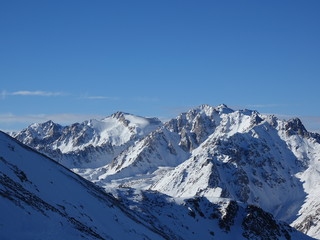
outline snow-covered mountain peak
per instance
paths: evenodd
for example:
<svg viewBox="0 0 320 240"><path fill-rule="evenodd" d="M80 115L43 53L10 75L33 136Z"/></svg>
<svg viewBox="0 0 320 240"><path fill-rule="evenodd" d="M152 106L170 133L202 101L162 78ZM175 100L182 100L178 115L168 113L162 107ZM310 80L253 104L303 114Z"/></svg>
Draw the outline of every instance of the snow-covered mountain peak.
<svg viewBox="0 0 320 240"><path fill-rule="evenodd" d="M226 105L225 104L221 104L216 107L214 108L219 111L220 114L226 114L234 112L234 110L230 108Z"/></svg>
<svg viewBox="0 0 320 240"><path fill-rule="evenodd" d="M299 135L303 136L307 134L307 131L303 124L299 118L294 118L292 119L291 119L286 122L285 129L288 133L290 135L298 134Z"/></svg>
<svg viewBox="0 0 320 240"><path fill-rule="evenodd" d="M211 115L215 108L214 107L207 104L203 104L201 105L196 107L190 110L190 111L194 110L196 111L205 113L207 115Z"/></svg>
<svg viewBox="0 0 320 240"><path fill-rule="evenodd" d="M202 113L208 116L211 116L214 112L220 114L228 114L234 112L234 110L230 108L226 105L225 104L221 104L216 106L212 106L207 104L203 104L201 105L196 107L188 111L188 113L194 113L192 114L198 113Z"/></svg>
<svg viewBox="0 0 320 240"><path fill-rule="evenodd" d="M42 123L35 123L30 125L29 128L34 130L37 131L40 129L44 131L47 130L57 127L61 127L62 126L58 124L53 122L54 121L50 120Z"/></svg>
<svg viewBox="0 0 320 240"><path fill-rule="evenodd" d="M109 179L127 176L134 174L142 174L155 170L159 167L171 167L176 166L188 158L192 152L199 148L207 139L215 139L224 137L227 138L237 133L243 133L248 131L253 127L260 124L264 121L260 115L254 111L250 111L251 115L246 111L234 111L228 108L224 105L220 106L222 110L218 112L217 107L213 107L208 105L202 105L182 114L166 123L162 127L151 133L131 147L127 149L117 156L108 167L99 173L103 173L98 178L102 181L104 178ZM114 175L111 177L107 176Z"/></svg>
<svg viewBox="0 0 320 240"><path fill-rule="evenodd" d="M128 126L132 128L136 128L138 131L138 132L150 125L155 126L156 128L163 124L162 123L159 119L155 117L151 118L147 117L143 117L135 115L129 113L121 112L117 112L108 117L105 118L101 121L108 122L110 118L116 119L118 120L126 126Z"/></svg>
<svg viewBox="0 0 320 240"><path fill-rule="evenodd" d="M43 123L35 123L31 125L27 128L19 133L13 133L16 135L21 134L24 139L25 143L29 144L35 141L37 141L41 139L50 138L50 137L57 138L57 133L61 131L63 127L61 125L57 124L50 120Z"/></svg>
<svg viewBox="0 0 320 240"><path fill-rule="evenodd" d="M90 167L107 164L119 153L139 139L162 126L162 122L156 118L146 118L122 112L118 112L101 120L92 119L80 123L76 123L63 127L50 121L38 124L34 124L14 135L14 137L26 144L48 155L69 167L91 166Z"/></svg>
<svg viewBox="0 0 320 240"><path fill-rule="evenodd" d="M116 112L112 114L111 115L110 117L118 119L120 119L126 115L128 115L130 114L125 112L119 111Z"/></svg>
<svg viewBox="0 0 320 240"><path fill-rule="evenodd" d="M55 125L55 124L52 120L48 120L48 121L41 123L34 123L30 125L30 127L34 127L34 128L42 126L48 126Z"/></svg>

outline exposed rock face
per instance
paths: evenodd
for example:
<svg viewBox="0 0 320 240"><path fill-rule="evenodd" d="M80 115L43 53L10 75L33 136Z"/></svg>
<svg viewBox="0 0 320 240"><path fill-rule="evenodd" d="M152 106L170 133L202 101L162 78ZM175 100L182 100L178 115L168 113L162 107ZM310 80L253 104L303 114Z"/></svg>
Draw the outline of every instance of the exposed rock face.
<svg viewBox="0 0 320 240"><path fill-rule="evenodd" d="M237 215L239 208L238 204L234 201L230 201L227 206L225 210L225 212L221 218L220 217L219 224L220 228L224 229L227 232L229 232L231 228L234 224L235 223L235 219Z"/></svg>
<svg viewBox="0 0 320 240"><path fill-rule="evenodd" d="M248 239L277 239L283 236L288 240L291 240L291 235L292 229L288 225L282 224L279 225L274 219L272 215L264 211L260 208L252 205L249 205L246 209L246 215L243 220L242 225L245 231L243 234L244 237Z"/></svg>
<svg viewBox="0 0 320 240"><path fill-rule="evenodd" d="M237 202L224 199L217 199L213 202L204 197L197 197L181 200L175 200L175 199L154 191L138 191L130 189L119 189L114 194L126 205L138 212L141 212L144 220L154 224L164 231L172 234L170 239L174 239L174 233L178 234L181 239L224 239L228 240L237 239L254 239L258 240L275 239L296 239L303 238L303 236L287 224L275 220L272 215L253 205L239 204ZM165 226L163 222L167 223Z"/></svg>

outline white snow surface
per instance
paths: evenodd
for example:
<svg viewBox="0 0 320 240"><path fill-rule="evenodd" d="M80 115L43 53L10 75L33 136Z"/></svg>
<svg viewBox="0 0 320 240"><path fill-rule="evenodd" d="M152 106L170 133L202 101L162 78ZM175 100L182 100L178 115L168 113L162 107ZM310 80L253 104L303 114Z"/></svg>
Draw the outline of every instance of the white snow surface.
<svg viewBox="0 0 320 240"><path fill-rule="evenodd" d="M122 205L116 200L97 187L48 158L23 146L4 134L0 132L0 212L0 239L33 239L117 239L163 239L149 223L144 223L131 211Z"/></svg>

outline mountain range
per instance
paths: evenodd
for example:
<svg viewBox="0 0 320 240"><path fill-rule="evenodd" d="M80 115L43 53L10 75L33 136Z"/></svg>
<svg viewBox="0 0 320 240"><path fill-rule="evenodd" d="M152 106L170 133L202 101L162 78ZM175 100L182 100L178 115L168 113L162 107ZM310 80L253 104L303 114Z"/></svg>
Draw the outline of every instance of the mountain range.
<svg viewBox="0 0 320 240"><path fill-rule="evenodd" d="M224 105L215 106L201 105L164 123L155 118L146 118L122 112L118 112L101 120L91 120L66 126L61 126L51 121L39 124L33 124L20 132L11 135L20 142L41 153L41 157L53 164L49 158L53 158L58 169L69 169L68 174L92 187L110 199L132 216L140 223L140 228L147 228L151 235L162 233L164 239L291 239L304 239L294 228L316 239L320 239L320 225L319 221L320 205L320 135L307 131L299 119L282 120L272 115L261 114L255 111L245 109L236 111ZM143 239L137 231L137 239ZM25 155L19 154L12 159ZM13 141L24 149L21 144ZM8 164L13 162L5 160Z"/></svg>

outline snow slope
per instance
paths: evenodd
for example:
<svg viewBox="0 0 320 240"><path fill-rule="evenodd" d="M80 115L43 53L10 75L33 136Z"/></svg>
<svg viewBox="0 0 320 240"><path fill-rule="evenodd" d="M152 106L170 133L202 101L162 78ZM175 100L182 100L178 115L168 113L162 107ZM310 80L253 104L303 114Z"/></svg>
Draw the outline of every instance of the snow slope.
<svg viewBox="0 0 320 240"><path fill-rule="evenodd" d="M85 180L48 158L20 144L5 134L0 132L0 229L0 239L115 239L162 239L166 236L150 225L143 222L115 199L91 183Z"/></svg>
<svg viewBox="0 0 320 240"><path fill-rule="evenodd" d="M158 192L150 191L141 191L128 188L123 189L113 190L114 194L126 205L135 210L140 212L143 219L148 222L152 223L160 229L164 229L169 234L174 234L180 236L183 240L202 239L222 239L226 240L257 239L303 239L307 237L303 234L292 229L287 224L276 221L271 214L265 212L256 206L243 204L226 199L220 198L210 201L204 197L180 198L173 198Z"/></svg>

